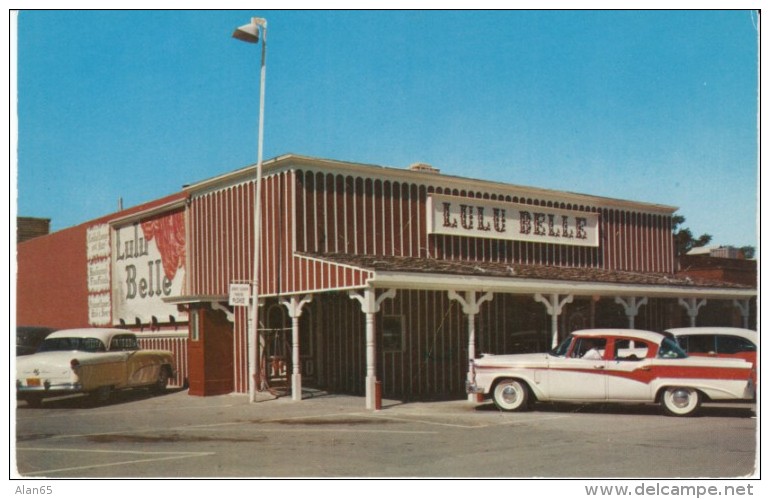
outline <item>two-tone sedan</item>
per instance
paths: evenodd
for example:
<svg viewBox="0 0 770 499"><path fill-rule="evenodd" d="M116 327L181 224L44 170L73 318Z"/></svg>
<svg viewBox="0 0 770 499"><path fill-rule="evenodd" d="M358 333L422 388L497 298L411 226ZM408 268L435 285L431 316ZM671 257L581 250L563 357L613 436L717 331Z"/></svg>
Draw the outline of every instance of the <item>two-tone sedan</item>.
<svg viewBox="0 0 770 499"><path fill-rule="evenodd" d="M620 329L596 329L572 332L555 350L547 353L500 355L485 355L472 361L467 389L469 393L482 393L492 398L498 408L508 411L524 410L532 401L593 403L598 402L638 403L660 403L667 415L687 416L695 413L703 401L750 400L754 397L753 365L745 360L702 357L689 357L675 341L661 334L648 331Z"/></svg>
<svg viewBox="0 0 770 499"><path fill-rule="evenodd" d="M136 335L128 330L101 328L59 330L47 336L35 354L16 358L16 378L17 398L33 406L40 405L43 398L69 394L84 393L94 395L98 401L106 401L112 391L129 388L147 387L159 392L165 391L169 381L174 375L175 366L172 353L164 350L141 350Z"/></svg>

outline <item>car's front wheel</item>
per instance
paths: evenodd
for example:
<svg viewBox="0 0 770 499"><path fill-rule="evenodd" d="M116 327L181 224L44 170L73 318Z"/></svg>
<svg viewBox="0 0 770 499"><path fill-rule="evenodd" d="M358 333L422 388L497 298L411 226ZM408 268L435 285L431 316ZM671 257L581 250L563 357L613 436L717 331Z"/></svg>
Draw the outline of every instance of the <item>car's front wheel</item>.
<svg viewBox="0 0 770 499"><path fill-rule="evenodd" d="M662 406L665 413L672 416L693 416L700 406L701 398L700 393L695 389L687 387L671 387L664 390L661 400Z"/></svg>
<svg viewBox="0 0 770 499"><path fill-rule="evenodd" d="M493 393L493 399L496 406L502 410L509 411L518 411L525 410L528 406L529 393L526 384L521 381L513 379L501 379L495 386Z"/></svg>

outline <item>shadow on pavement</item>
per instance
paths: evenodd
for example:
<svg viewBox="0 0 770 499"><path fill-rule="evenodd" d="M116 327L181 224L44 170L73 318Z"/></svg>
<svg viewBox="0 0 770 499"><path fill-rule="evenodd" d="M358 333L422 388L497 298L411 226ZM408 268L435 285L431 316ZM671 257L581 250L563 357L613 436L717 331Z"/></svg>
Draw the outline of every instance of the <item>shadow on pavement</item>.
<svg viewBox="0 0 770 499"><path fill-rule="evenodd" d="M662 416L662 410L659 406L644 404L634 405L628 404L600 404L535 403L529 412L554 413L612 414L623 415L639 415ZM756 417L755 406L749 403L727 403L723 404L704 404L693 417L712 417L749 418ZM492 402L476 406L475 410L481 412L502 412Z"/></svg>

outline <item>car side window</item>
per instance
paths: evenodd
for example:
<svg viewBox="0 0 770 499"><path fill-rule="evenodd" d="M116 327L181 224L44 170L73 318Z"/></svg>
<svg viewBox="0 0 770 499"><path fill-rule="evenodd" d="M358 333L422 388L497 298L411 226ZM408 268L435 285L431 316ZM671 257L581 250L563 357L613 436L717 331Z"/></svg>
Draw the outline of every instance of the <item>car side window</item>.
<svg viewBox="0 0 770 499"><path fill-rule="evenodd" d="M110 343L110 351L129 351L138 350L138 343L135 337L130 335L120 335L113 337Z"/></svg>
<svg viewBox="0 0 770 499"><path fill-rule="evenodd" d="M756 346L747 339L741 337L726 335L716 335L717 352L723 354L735 354L743 352L756 352Z"/></svg>
<svg viewBox="0 0 770 499"><path fill-rule="evenodd" d="M614 343L614 359L624 361L637 361L646 358L649 348L648 344L640 340L616 339Z"/></svg>
<svg viewBox="0 0 770 499"><path fill-rule="evenodd" d="M81 349L88 352L104 352L105 350L104 343L97 338L83 338L81 341L82 348Z"/></svg>
<svg viewBox="0 0 770 499"><path fill-rule="evenodd" d="M716 339L714 335L693 335L688 337L687 338L687 343L686 350L690 353L708 353L716 351Z"/></svg>
<svg viewBox="0 0 770 499"><path fill-rule="evenodd" d="M570 356L573 358L581 358L597 360L603 358L604 353L606 346L606 338L578 338L572 351Z"/></svg>

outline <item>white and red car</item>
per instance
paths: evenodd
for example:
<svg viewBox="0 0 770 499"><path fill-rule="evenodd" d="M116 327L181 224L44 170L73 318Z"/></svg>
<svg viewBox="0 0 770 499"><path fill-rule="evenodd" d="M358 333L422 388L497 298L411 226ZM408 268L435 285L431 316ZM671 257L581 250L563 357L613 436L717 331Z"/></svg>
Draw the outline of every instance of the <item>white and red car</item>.
<svg viewBox="0 0 770 499"><path fill-rule="evenodd" d="M61 330L47 336L36 353L17 358L16 367L16 380L17 398L35 406L40 404L44 397L80 393L94 394L101 402L107 399L111 391L128 388L147 387L160 392L164 391L174 374L175 365L172 353L164 350L141 350L135 334L125 330L104 328L77 329Z"/></svg>
<svg viewBox="0 0 770 499"><path fill-rule="evenodd" d="M489 395L500 409L508 411L524 410L532 400L544 402L583 402L660 403L667 415L687 416L695 413L703 401L738 400L750 400L754 397L753 364L744 360L688 356L674 340L656 332L622 329L594 329L573 332L554 350L548 353L497 355L486 354L471 362L471 370L467 388L468 392Z"/></svg>

